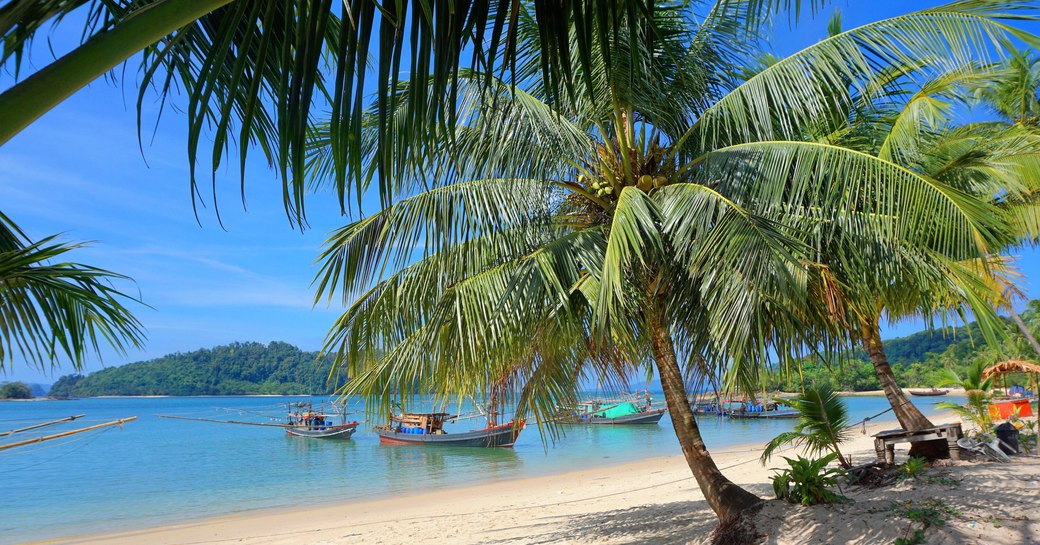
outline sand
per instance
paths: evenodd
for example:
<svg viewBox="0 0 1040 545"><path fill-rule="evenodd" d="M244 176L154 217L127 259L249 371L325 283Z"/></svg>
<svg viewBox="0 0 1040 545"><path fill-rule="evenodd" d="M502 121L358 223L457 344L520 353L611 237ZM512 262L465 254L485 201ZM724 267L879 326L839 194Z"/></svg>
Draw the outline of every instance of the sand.
<svg viewBox="0 0 1040 545"><path fill-rule="evenodd" d="M254 545L405 544L663 544L700 543L715 526L715 517L707 506L682 457L676 456L556 475L423 493L397 498L277 511L257 511L135 531L52 540L45 543L125 545L228 543ZM911 522L899 515L899 505L919 506L929 498L940 498L957 511L944 526L929 528L927 544L976 543L990 545L1040 545L1040 465L1037 458L1017 456L1014 464L960 462L949 467L928 469L929 480L908 481L888 488L844 490L856 503L834 506L801 507L770 500L756 518L765 543L783 545L814 543L892 543L906 532ZM758 462L757 446L712 453L718 465L729 478L765 498L772 498L769 467L779 467L784 461L778 457L765 467ZM859 464L874 459L871 433L895 427L893 421L869 424L866 436L859 429L844 450ZM953 487L949 478L961 481Z"/></svg>

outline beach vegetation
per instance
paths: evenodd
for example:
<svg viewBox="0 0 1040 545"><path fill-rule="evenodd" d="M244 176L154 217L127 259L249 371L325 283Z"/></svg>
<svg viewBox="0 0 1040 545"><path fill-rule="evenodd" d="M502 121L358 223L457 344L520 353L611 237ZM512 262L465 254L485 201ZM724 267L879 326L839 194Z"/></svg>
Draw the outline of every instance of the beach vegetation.
<svg viewBox="0 0 1040 545"><path fill-rule="evenodd" d="M894 545L916 545L925 543L926 531L932 527L943 526L950 517L958 516L961 512L941 499L928 498L915 505L913 499L905 502L893 502L890 507L891 511L897 515L910 520L903 536L894 541ZM915 525L921 526L915 529Z"/></svg>
<svg viewBox="0 0 1040 545"><path fill-rule="evenodd" d="M1008 64L997 64L977 69L958 69L943 71L913 91L905 102L886 112L855 111L844 128L827 136L830 140L912 170L979 199L992 201L1003 217L1002 235L989 240L986 253L971 256L957 252L936 252L906 244L883 249L877 259L887 264L901 263L883 275L872 274L859 263L825 251L819 257L842 288L839 294L841 321L852 325L901 426L906 429L924 428L933 425L904 394L880 338L881 318L922 317L929 324L965 318L968 314L975 316L980 339L996 346L1008 328L995 312L996 307L1009 309L1016 294L1014 266L998 253L1021 242L1035 241L1038 166L1034 159L1040 146L1036 133L1023 125L998 121L958 122L957 109L974 103L982 90L1008 79ZM885 281L848 283L850 277L860 278L867 272L867 277ZM1013 65L1018 54L1010 51L1007 63ZM913 447L915 451L931 448L923 443Z"/></svg>
<svg viewBox="0 0 1040 545"><path fill-rule="evenodd" d="M901 469L901 477L904 479L915 479L922 475L927 467L927 460L921 457L911 456L904 464Z"/></svg>
<svg viewBox="0 0 1040 545"><path fill-rule="evenodd" d="M370 188L380 195L382 209L331 234L322 256L316 297L342 300L348 307L329 334L326 350L353 379L344 391L370 396L372 410L389 410L389 393L433 392L445 398L517 394L518 412L551 430L557 408L572 401L583 378L621 388L631 375L660 376L674 428L692 472L721 521L731 521L760 500L724 477L705 447L686 396L689 385L721 375L727 388L756 391L772 354L791 364L806 351L836 352L862 340L871 352L882 307L905 296L915 312L954 308L987 317L991 285L972 281L989 272L989 252L1014 240L999 204L966 190L962 179L939 177L902 159L919 136L936 130L921 108L908 108L907 94L947 74L975 71L1015 40L1038 41L1009 23L1033 17L1032 3L960 1L843 31L833 24L830 36L784 59L765 59L766 32L778 11L823 4L806 0L664 4L607 3L592 10L581 3L471 3L467 9L410 9L407 3L356 2L342 19L324 2L249 2L242 0L156 0L129 4L90 2L85 44L0 94L0 144L59 101L142 48L142 93L186 90L192 194L197 194L198 157L208 155L213 176L235 149L244 185L246 154L257 148L281 175L286 215L303 228L308 190L335 195L344 212ZM19 64L31 35L83 3L50 1L44 4L10 3L0 11L5 63ZM861 150L861 113L902 110L887 155ZM375 102L364 109L369 54L375 54ZM331 111L324 125L311 127L316 110ZM910 276L927 280L922 284L899 283ZM212 154L201 153L201 142L212 142Z"/></svg>
<svg viewBox="0 0 1040 545"><path fill-rule="evenodd" d="M952 410L957 413L962 419L973 424L977 432L986 435L992 434L993 428L993 422L989 411L990 403L994 393L992 390L994 377L982 378L986 365L980 361L970 366L966 374L962 377L952 371L947 371L945 380L940 385L962 387L965 391L965 402L961 404L950 402L937 403L936 408Z"/></svg>
<svg viewBox="0 0 1040 545"><path fill-rule="evenodd" d="M766 463L777 449L790 444L803 448L811 455L830 453L844 469L851 468L851 462L841 453L840 444L850 439L852 431L846 405L836 393L826 386L808 388L792 400L782 400L782 403L795 409L798 414L798 420L793 431L780 434L767 443L761 456L762 464Z"/></svg>
<svg viewBox="0 0 1040 545"><path fill-rule="evenodd" d="M842 468L827 467L839 457L836 453L830 453L820 458L808 459L800 456L793 458L783 457L790 467L778 470L771 479L776 498L795 504L808 505L843 503L849 500L840 493L840 483L847 479L848 473Z"/></svg>

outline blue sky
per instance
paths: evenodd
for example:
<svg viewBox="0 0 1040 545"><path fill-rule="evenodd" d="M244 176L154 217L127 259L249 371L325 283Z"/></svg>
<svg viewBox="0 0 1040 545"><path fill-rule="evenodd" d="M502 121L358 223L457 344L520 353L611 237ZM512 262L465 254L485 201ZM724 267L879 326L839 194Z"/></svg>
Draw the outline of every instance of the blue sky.
<svg viewBox="0 0 1040 545"><path fill-rule="evenodd" d="M167 110L153 140L145 145L143 157L137 142L134 103L137 94L132 70L123 83L99 81L70 98L0 149L0 208L34 238L61 232L63 240L94 241L91 247L75 252L75 260L119 272L135 279L119 286L138 295L150 307L136 306L135 311L147 328L147 346L124 357L107 352L103 362L90 360L88 370L236 341L287 341L308 350L317 350L340 308L337 304L312 307L314 262L326 233L344 223L332 196L312 196L308 202L309 230L293 230L282 209L280 182L256 153L247 168L246 210L242 210L236 169L218 172L217 185L223 230L211 208L201 209L196 223L189 192L184 115ZM873 1L835 4L843 11L845 28L935 5L939 2ZM772 46L777 54L789 54L823 37L830 9L793 30L780 22ZM62 361L57 369L39 372L18 361L0 379L49 382L73 370ZM1040 268L1040 253L1028 249L1018 262L1030 297L1040 297L1040 289L1034 281ZM50 37L59 52L79 36L75 24L59 27ZM918 330L916 323L886 327L886 338ZM48 62L49 56L41 51L32 58L38 66ZM10 76L0 76L0 90L10 85Z"/></svg>

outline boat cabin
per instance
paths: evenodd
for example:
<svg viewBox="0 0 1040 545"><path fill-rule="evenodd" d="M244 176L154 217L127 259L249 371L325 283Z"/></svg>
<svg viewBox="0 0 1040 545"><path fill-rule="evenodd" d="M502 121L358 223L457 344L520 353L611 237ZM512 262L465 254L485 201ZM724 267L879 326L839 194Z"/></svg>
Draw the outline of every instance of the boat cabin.
<svg viewBox="0 0 1040 545"><path fill-rule="evenodd" d="M410 434L444 434L443 426L445 422L454 417L449 413L438 412L440 413L407 413L391 416L391 429L396 432Z"/></svg>

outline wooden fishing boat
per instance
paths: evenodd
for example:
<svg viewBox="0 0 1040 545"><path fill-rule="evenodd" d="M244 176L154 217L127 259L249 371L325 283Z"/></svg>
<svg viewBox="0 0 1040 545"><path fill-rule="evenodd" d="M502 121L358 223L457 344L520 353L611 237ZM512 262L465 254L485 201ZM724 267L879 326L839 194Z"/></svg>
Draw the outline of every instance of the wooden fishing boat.
<svg viewBox="0 0 1040 545"><path fill-rule="evenodd" d="M723 400L702 403L693 408L698 413L724 416L741 419L789 419L798 417L797 411L789 408L785 408L778 402L761 403L738 400Z"/></svg>
<svg viewBox="0 0 1040 545"><path fill-rule="evenodd" d="M155 415L160 418L240 425L282 428L288 436L321 439L336 439L343 440L350 439L358 427L358 421L346 422L347 413L345 405L341 413L336 414L328 413L322 408L315 409L310 402L295 402L289 404L288 416L284 418L269 414L250 411L236 410L236 412L253 414L265 418L269 422L259 422L192 417L175 415ZM336 417L340 417L340 423L335 423Z"/></svg>
<svg viewBox="0 0 1040 545"><path fill-rule="evenodd" d="M641 403L636 394L617 399L602 399L583 401L562 417L561 421L577 424L600 425L645 424L658 424L662 417L667 412L666 408L652 409L652 398L646 392Z"/></svg>
<svg viewBox="0 0 1040 545"><path fill-rule="evenodd" d="M418 445L474 447L512 447L524 425L523 420L517 424L512 421L498 425L490 418L486 428L464 432L447 432L444 428L445 423L456 420L460 416L442 412L432 413L402 413L391 415L389 425L374 428L375 433L380 436L380 444L395 445Z"/></svg>
<svg viewBox="0 0 1040 545"><path fill-rule="evenodd" d="M330 439L338 439L342 440L349 439L357 431L358 421L346 422L346 415L345 406L342 415L327 414L322 410L315 411L310 402L299 402L290 405L290 410L285 428L286 434L290 436L309 438ZM337 416L341 416L341 424L333 423Z"/></svg>
<svg viewBox="0 0 1040 545"><path fill-rule="evenodd" d="M932 388L928 390L911 389L909 392L911 395L918 396L939 396L946 395L950 390L942 389Z"/></svg>
<svg viewBox="0 0 1040 545"><path fill-rule="evenodd" d="M796 410L790 409L769 408L761 411L748 411L745 409L730 411L726 415L732 418L745 419L790 419L797 418L799 414Z"/></svg>

